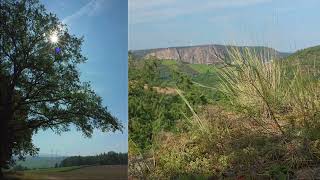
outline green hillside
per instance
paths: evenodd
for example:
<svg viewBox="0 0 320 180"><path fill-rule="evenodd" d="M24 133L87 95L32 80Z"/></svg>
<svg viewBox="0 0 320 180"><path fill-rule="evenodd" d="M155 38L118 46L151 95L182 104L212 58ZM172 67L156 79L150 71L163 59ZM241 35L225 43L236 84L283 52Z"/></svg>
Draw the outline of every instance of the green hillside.
<svg viewBox="0 0 320 180"><path fill-rule="evenodd" d="M274 60L264 64L261 59L255 58L252 54L244 55L240 53L235 54L229 63L224 66L218 65L192 64L172 60L136 60L129 55L129 144L130 174L135 177L141 177L170 179L218 179L222 178L231 179L308 179L306 174L316 177L320 164L320 135L319 131L320 123L320 98L319 67L320 46L298 51L285 58Z"/></svg>
<svg viewBox="0 0 320 180"><path fill-rule="evenodd" d="M306 48L305 49L299 50L296 52L288 56L287 59L293 59L297 58L303 60L308 60L312 59L320 61L320 45L318 46L317 46Z"/></svg>
<svg viewBox="0 0 320 180"><path fill-rule="evenodd" d="M219 65L191 64L175 61L177 60L161 60L161 64L165 66L160 69L162 73L168 75L171 70L182 72L190 76L193 81L200 83L204 85L216 88L219 82L219 80L217 72L217 68L219 68ZM287 56L283 57L282 61L287 63L288 67L292 67L298 65L298 64L306 70L313 71L320 74L320 46L312 47L300 50L294 53Z"/></svg>
<svg viewBox="0 0 320 180"><path fill-rule="evenodd" d="M55 166L55 164L60 164L60 162L64 160L66 157L59 156L57 157L53 157L39 156L35 157L27 156L25 160L26 161L18 161L17 160L16 165L20 165L24 167L26 167L30 169L35 168L50 168Z"/></svg>
<svg viewBox="0 0 320 180"><path fill-rule="evenodd" d="M287 62L294 64L299 63L303 65L307 65L314 68L320 68L320 46L314 46L316 47L312 47L300 50L291 55L284 59L287 60L289 61Z"/></svg>
<svg viewBox="0 0 320 180"><path fill-rule="evenodd" d="M160 66L160 73L164 76L161 76L165 79L170 79L170 74L173 70L174 71L183 73L187 75L194 81L202 84L203 83L207 86L216 86L217 84L218 79L219 81L217 74L217 65L194 64L185 63L181 62L178 62L174 60L164 60L162 61L161 62L162 66Z"/></svg>

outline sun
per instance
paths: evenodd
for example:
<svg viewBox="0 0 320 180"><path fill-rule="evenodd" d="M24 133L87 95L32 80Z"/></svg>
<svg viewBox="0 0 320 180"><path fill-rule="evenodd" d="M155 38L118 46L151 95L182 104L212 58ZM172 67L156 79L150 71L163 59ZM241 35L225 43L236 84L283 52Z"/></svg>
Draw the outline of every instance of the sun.
<svg viewBox="0 0 320 180"><path fill-rule="evenodd" d="M54 32L50 35L49 39L50 38L51 43L58 43L59 39L57 33L58 32Z"/></svg>

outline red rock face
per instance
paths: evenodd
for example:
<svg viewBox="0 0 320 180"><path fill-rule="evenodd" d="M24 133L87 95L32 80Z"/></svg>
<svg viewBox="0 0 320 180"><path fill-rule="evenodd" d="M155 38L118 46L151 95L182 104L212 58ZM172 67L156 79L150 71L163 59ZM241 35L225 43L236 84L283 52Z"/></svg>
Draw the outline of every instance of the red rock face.
<svg viewBox="0 0 320 180"><path fill-rule="evenodd" d="M221 63L225 59L228 54L228 48L231 48L231 46L215 45L204 45L202 46L179 47L162 48L156 49L141 50L133 51L133 55L134 54L145 59L152 57L159 59L170 60L175 60L189 63L194 64L214 64ZM281 57L283 54L271 48L263 47L248 47L251 49L257 49L259 48L262 53L267 54L267 52L272 53L276 57ZM239 47L242 48L244 47Z"/></svg>

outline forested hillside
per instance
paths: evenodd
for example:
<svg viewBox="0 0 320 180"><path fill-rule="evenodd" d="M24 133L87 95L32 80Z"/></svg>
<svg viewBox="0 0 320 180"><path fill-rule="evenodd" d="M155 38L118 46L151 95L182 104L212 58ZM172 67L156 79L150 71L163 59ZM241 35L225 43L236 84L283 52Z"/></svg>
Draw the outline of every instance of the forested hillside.
<svg viewBox="0 0 320 180"><path fill-rule="evenodd" d="M127 165L128 163L128 154L126 153L120 153L112 152L113 151L110 152L101 154L94 156L73 156L65 158L60 164L59 166L62 167L74 166L91 165Z"/></svg>
<svg viewBox="0 0 320 180"><path fill-rule="evenodd" d="M318 56L319 52L316 47L299 51L289 57L280 59L275 57L272 61L266 62L248 50L231 49L230 61L217 65L190 64L169 60L161 60L151 57L145 60L137 59L129 53L129 147L130 175L139 178L187 178L232 178L274 179L309 178L317 174L320 166L320 135L319 131L320 123L320 90Z"/></svg>

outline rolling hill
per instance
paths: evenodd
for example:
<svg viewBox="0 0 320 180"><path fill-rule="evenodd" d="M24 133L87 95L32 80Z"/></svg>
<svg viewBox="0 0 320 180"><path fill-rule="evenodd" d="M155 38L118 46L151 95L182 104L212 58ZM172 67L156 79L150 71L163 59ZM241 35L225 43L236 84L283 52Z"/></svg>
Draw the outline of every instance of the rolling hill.
<svg viewBox="0 0 320 180"><path fill-rule="evenodd" d="M31 168L29 169L36 168L50 168L55 166L55 164L60 164L60 162L66 158L65 156L41 155L33 157L31 156L27 156L25 160L26 161L18 161L17 160L16 165L20 165L24 167Z"/></svg>
<svg viewBox="0 0 320 180"><path fill-rule="evenodd" d="M315 68L319 70L320 66L320 45L318 46L316 46L303 49L299 50L296 52L290 55L285 59L287 59L289 63L298 63L298 62L303 65L307 65L313 68Z"/></svg>
<svg viewBox="0 0 320 180"><path fill-rule="evenodd" d="M194 50L198 48L203 48L204 53L206 48L207 50L210 45L206 46L180 47L176 48L158 49L143 50L133 51L132 52L136 59L146 59L152 55L160 55L155 57L161 61L160 71L163 79L170 79L169 75L172 70L184 73L192 77L193 80L197 82L202 83L211 87L216 85L219 80L216 73L218 67L216 62L212 64L208 63L194 63L194 61L190 62L183 61L176 59L169 53L168 56L163 59L161 57L165 51L169 52L178 51L182 49L186 49L183 51L188 51L189 54L195 53L195 57L198 50ZM311 69L318 71L320 71L320 45L299 50L293 53L285 53L279 52L273 49L264 47L248 47L251 48L256 48L256 52L260 51L271 50L279 56L285 62L291 65L301 64L304 68L308 67L309 71ZM213 45L221 49L226 48L221 51L226 51L227 46ZM212 62L217 60L213 58ZM245 48L244 47L239 48Z"/></svg>

